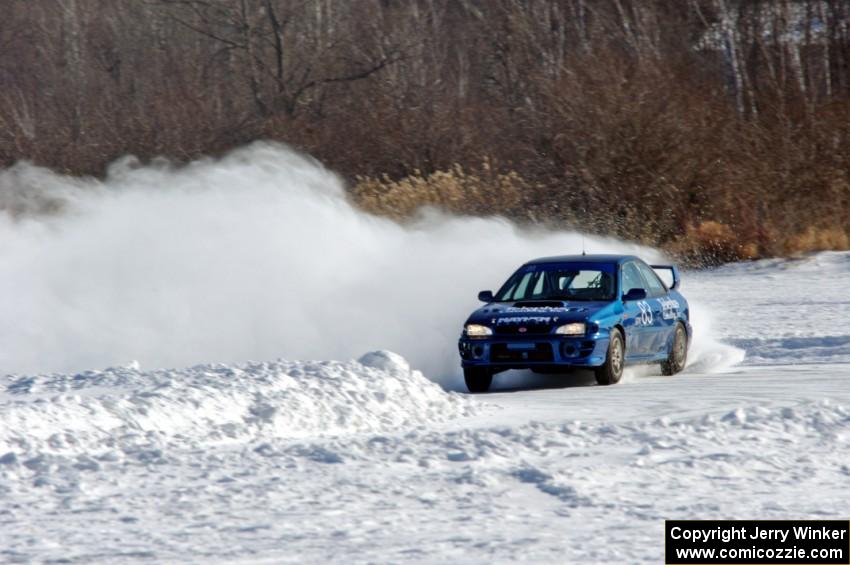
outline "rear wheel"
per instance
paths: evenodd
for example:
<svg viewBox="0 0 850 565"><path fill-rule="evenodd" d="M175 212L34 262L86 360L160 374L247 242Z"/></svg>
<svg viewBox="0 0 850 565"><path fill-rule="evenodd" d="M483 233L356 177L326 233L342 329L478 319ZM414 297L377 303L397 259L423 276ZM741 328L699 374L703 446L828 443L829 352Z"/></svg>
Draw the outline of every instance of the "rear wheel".
<svg viewBox="0 0 850 565"><path fill-rule="evenodd" d="M602 366L595 368L595 374L597 383L601 385L609 385L618 383L622 377L624 366L625 350L623 337L621 332L617 329L612 329L610 334L609 345L605 362Z"/></svg>
<svg viewBox="0 0 850 565"><path fill-rule="evenodd" d="M468 367L463 369L465 382L470 393L482 393L488 391L492 382L493 374L491 371L485 368L475 367Z"/></svg>
<svg viewBox="0 0 850 565"><path fill-rule="evenodd" d="M677 323L668 357L669 358L661 363L661 367L662 375L670 376L680 372L684 369L687 358L687 348L688 342L687 333L684 327L681 323Z"/></svg>

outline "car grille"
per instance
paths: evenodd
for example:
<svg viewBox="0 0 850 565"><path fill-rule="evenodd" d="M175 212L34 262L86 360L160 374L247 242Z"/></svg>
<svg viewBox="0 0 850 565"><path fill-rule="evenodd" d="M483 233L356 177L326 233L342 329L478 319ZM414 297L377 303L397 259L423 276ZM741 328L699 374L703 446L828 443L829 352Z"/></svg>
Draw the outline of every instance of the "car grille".
<svg viewBox="0 0 850 565"><path fill-rule="evenodd" d="M518 323L508 323L506 324L500 324L495 327L495 333L498 335L535 335L548 334L551 330L551 324L540 324Z"/></svg>
<svg viewBox="0 0 850 565"><path fill-rule="evenodd" d="M553 361L553 353L551 345L547 343L537 343L534 349L509 349L507 344L493 344L490 349L490 360L493 362L531 361L542 362L549 362Z"/></svg>

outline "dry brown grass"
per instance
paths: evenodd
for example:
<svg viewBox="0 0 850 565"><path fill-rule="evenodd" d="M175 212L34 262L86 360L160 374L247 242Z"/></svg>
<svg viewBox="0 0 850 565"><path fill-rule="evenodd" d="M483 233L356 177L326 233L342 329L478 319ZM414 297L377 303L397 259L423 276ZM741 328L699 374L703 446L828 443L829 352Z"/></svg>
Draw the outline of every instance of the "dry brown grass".
<svg viewBox="0 0 850 565"><path fill-rule="evenodd" d="M357 181L351 192L352 197L356 204L366 211L402 220L412 217L421 207L432 206L456 214L485 216L509 213L519 208L530 186L517 172L498 173L494 170L488 159L474 172L467 171L461 164L455 164L448 170L442 170L426 175L417 170L411 175L394 181L386 175L380 178L366 177L357 177Z"/></svg>
<svg viewBox="0 0 850 565"><path fill-rule="evenodd" d="M819 228L821 227L809 227L801 233L792 236L785 243L785 253L789 255L796 255L809 252L833 250L845 250L850 249L850 239L847 232L839 228L833 227Z"/></svg>
<svg viewBox="0 0 850 565"><path fill-rule="evenodd" d="M742 244L733 229L723 223L715 221L705 221L698 224L689 224L684 234L675 240L670 246L670 250L690 264L704 264L752 258L757 255L757 249L751 244Z"/></svg>

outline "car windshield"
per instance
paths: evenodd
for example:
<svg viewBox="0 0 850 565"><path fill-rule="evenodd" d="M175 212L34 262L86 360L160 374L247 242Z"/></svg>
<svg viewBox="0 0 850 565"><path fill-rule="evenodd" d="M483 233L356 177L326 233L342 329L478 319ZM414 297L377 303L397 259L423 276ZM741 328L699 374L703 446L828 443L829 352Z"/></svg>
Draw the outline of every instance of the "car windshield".
<svg viewBox="0 0 850 565"><path fill-rule="evenodd" d="M605 301L614 299L614 265L596 264L553 263L527 265L512 275L495 296L497 301L543 300L570 300Z"/></svg>

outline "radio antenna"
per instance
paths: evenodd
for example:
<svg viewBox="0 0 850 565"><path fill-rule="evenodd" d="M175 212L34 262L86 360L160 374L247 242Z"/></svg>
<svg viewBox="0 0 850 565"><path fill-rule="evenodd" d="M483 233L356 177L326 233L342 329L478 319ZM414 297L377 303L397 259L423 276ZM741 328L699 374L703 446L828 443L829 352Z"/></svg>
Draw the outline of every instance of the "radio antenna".
<svg viewBox="0 0 850 565"><path fill-rule="evenodd" d="M582 256L586 256L585 245L585 238L584 233L581 234L582 248Z"/></svg>

